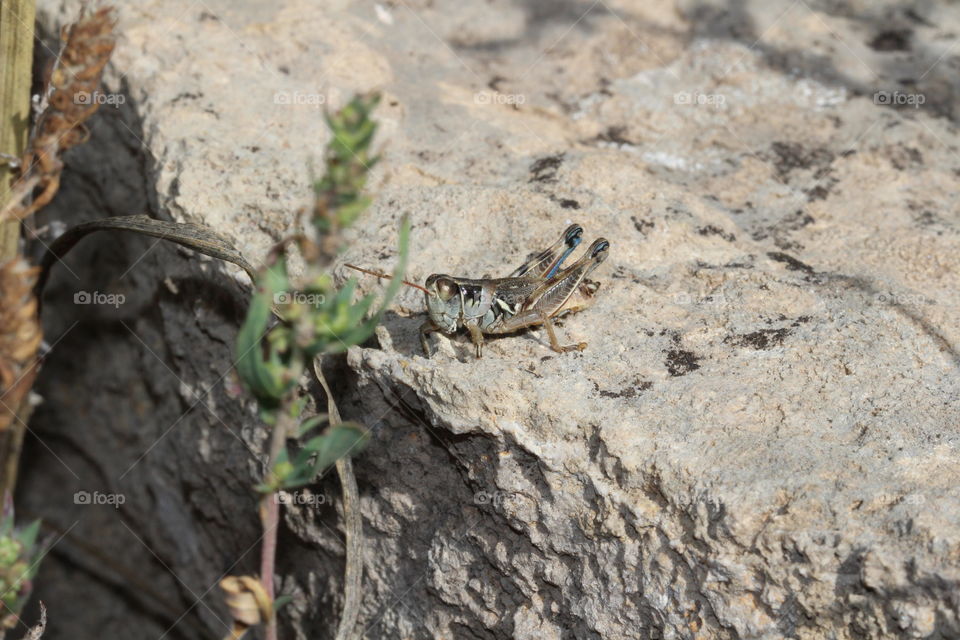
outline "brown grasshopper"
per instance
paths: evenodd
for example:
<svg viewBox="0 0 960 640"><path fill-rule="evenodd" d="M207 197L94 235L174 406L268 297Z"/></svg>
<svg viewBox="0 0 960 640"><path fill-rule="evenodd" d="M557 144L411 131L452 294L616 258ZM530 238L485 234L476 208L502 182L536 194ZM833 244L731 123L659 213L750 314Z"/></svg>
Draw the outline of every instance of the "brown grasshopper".
<svg viewBox="0 0 960 640"><path fill-rule="evenodd" d="M427 358L431 355L427 336L433 332L454 333L461 327L467 327L475 346L477 358L481 357L485 334L506 334L539 324L545 326L553 351L562 352L585 349L585 342L569 345L560 345L551 320L562 315L583 309L590 305L600 284L587 280L587 276L606 259L610 242L602 238L595 240L581 258L565 269L561 268L564 261L582 241L583 228L575 223L568 227L557 242L533 256L505 278L472 279L439 274L429 275L423 287L405 281L409 285L424 291L429 317L420 328L421 343ZM381 277L390 277L351 265L345 266Z"/></svg>

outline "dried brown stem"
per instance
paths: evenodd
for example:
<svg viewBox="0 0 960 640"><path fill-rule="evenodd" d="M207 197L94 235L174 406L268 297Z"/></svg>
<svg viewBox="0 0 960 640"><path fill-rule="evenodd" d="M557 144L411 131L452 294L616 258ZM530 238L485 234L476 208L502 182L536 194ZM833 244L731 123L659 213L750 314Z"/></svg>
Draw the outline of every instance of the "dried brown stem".
<svg viewBox="0 0 960 640"><path fill-rule="evenodd" d="M12 151L14 154L22 151L18 178L12 186L10 197L0 209L0 221L22 220L50 202L58 190L63 167L62 154L70 148L85 141L89 137L83 123L100 107L97 98L101 76L115 46L114 25L111 8L105 7L67 27L62 34L63 46L57 62L46 75L42 104L43 108L30 135L28 144ZM26 97L29 103L29 79ZM36 189L41 191L33 197Z"/></svg>

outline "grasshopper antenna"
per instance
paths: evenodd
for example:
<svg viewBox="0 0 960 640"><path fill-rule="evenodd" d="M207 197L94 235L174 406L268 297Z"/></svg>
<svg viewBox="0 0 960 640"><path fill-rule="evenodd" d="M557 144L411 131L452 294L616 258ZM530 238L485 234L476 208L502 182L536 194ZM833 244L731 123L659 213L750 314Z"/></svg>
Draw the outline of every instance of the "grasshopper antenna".
<svg viewBox="0 0 960 640"><path fill-rule="evenodd" d="M344 263L344 266L366 274L372 275L379 278L388 279L393 279L391 275L359 267L348 263ZM433 295L431 291L420 285L404 280L400 281L406 285L420 290L429 295Z"/></svg>

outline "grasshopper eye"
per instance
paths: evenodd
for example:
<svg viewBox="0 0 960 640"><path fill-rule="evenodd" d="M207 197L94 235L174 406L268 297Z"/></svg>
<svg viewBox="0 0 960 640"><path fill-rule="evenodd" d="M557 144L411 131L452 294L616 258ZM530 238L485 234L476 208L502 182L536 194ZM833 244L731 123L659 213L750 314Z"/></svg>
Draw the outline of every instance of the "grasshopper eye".
<svg viewBox="0 0 960 640"><path fill-rule="evenodd" d="M438 296L441 300L446 301L458 293L458 288L454 280L448 276L440 274L433 274L426 279L425 286L433 294Z"/></svg>
<svg viewBox="0 0 960 640"><path fill-rule="evenodd" d="M437 279L436 285L436 289L440 298L445 301L450 299L457 293L458 289L454 281L446 278Z"/></svg>

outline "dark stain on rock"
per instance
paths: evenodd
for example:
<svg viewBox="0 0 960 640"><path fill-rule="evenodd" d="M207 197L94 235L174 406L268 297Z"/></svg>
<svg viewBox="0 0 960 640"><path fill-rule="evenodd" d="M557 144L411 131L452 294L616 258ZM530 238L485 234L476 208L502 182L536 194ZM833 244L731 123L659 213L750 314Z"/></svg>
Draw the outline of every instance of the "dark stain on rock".
<svg viewBox="0 0 960 640"><path fill-rule="evenodd" d="M814 222L814 218L801 209L797 209L791 214L786 215L774 224L765 226L751 232L751 236L754 240L761 241L771 237L776 247L782 250L803 249L802 245L791 238L790 234Z"/></svg>
<svg viewBox="0 0 960 640"><path fill-rule="evenodd" d="M625 126L611 126L604 132L598 135L594 139L595 142L603 142L621 145L635 145L637 142L632 141L625 136L627 129Z"/></svg>
<svg viewBox="0 0 960 640"><path fill-rule="evenodd" d="M808 169L814 164L813 159L809 153L798 143L777 141L771 144L771 150L776 157L774 161L776 168L781 175L785 175L794 170L799 169Z"/></svg>
<svg viewBox="0 0 960 640"><path fill-rule="evenodd" d="M785 218L778 223L778 228L785 231L796 231L815 222L815 219L810 215L806 213L801 209L797 209L793 214Z"/></svg>
<svg viewBox="0 0 960 640"><path fill-rule="evenodd" d="M940 219L932 210L925 209L921 211L914 216L914 222L919 226L932 226L942 221Z"/></svg>
<svg viewBox="0 0 960 640"><path fill-rule="evenodd" d="M556 175L563 162L565 155L563 152L555 155L543 157L538 159L532 163L529 169L531 174L530 182L556 182Z"/></svg>
<svg viewBox="0 0 960 640"><path fill-rule="evenodd" d="M926 18L918 13L917 8L909 8L904 11L904 16L916 23L924 26L931 27L936 26Z"/></svg>
<svg viewBox="0 0 960 640"><path fill-rule="evenodd" d="M616 392L600 389L598 384L594 382L594 387L601 397L610 398L633 398L651 388L653 384L651 381L643 381L638 379L634 381L633 386L627 386Z"/></svg>
<svg viewBox="0 0 960 640"><path fill-rule="evenodd" d="M571 199L561 199L559 203L562 208L567 209L580 209L580 205L578 201Z"/></svg>
<svg viewBox="0 0 960 640"><path fill-rule="evenodd" d="M612 278L617 279L622 279L629 278L630 275L623 266L618 266L611 275Z"/></svg>
<svg viewBox="0 0 960 640"><path fill-rule="evenodd" d="M736 346L748 347L759 350L764 350L782 344L791 331L786 328L781 328L777 329L762 329L748 334L729 336L723 340L725 343L732 344Z"/></svg>
<svg viewBox="0 0 960 640"><path fill-rule="evenodd" d="M697 233L704 236L716 235L731 243L736 240L736 236L732 232L728 232L712 224L697 228Z"/></svg>
<svg viewBox="0 0 960 640"><path fill-rule="evenodd" d="M817 200L825 200L831 189L838 181L835 179L831 179L825 184L819 184L815 187L806 191L808 202L813 202Z"/></svg>
<svg viewBox="0 0 960 640"><path fill-rule="evenodd" d="M654 221L646 219L640 220L635 216L632 216L631 219L637 231L646 236L648 230L654 228Z"/></svg>
<svg viewBox="0 0 960 640"><path fill-rule="evenodd" d="M665 364L670 375L676 377L682 376L700 368L698 362L701 358L692 352L680 349L672 349L667 352Z"/></svg>
<svg viewBox="0 0 960 640"><path fill-rule="evenodd" d="M881 52L906 51L910 50L910 41L912 33L910 29L893 29L879 32L868 44L873 50Z"/></svg>
<svg viewBox="0 0 960 640"><path fill-rule="evenodd" d="M915 148L901 145L890 151L888 157L892 166L900 172L911 166L920 166L923 162L923 157L920 151Z"/></svg>
<svg viewBox="0 0 960 640"><path fill-rule="evenodd" d="M767 255L770 259L784 264L788 270L799 271L806 273L809 275L815 275L814 269L808 265L789 255L781 252L768 252Z"/></svg>
<svg viewBox="0 0 960 640"><path fill-rule="evenodd" d="M770 147L775 157L773 163L781 180L786 182L790 173L795 170L817 169L814 176L818 180L828 175L830 165L835 157L832 152L824 148L819 148L807 150L800 143L784 142L774 142Z"/></svg>
<svg viewBox="0 0 960 640"><path fill-rule="evenodd" d="M201 92L180 92L170 103L171 105L179 102L182 100L197 100L203 97L205 95Z"/></svg>

